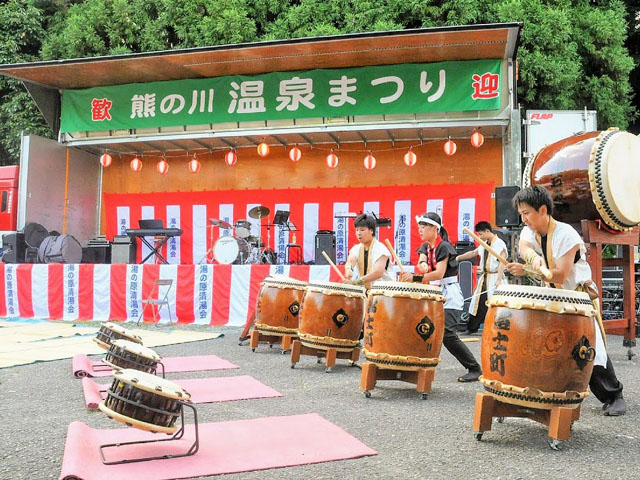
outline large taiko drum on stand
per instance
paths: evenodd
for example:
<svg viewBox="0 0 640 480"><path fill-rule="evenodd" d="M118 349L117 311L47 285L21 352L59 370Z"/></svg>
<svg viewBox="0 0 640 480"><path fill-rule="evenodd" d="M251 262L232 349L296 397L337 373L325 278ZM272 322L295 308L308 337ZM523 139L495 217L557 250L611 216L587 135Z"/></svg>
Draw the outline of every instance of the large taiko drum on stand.
<svg viewBox="0 0 640 480"><path fill-rule="evenodd" d="M554 204L554 218L578 226L581 220L602 220L611 228L617 230L628 230L640 223L640 138L627 132L611 129L603 132L591 132L573 136L545 146L527 163L523 176L523 187L539 185L545 187L551 194Z"/></svg>
<svg viewBox="0 0 640 480"><path fill-rule="evenodd" d="M113 341L121 339L140 344L142 344L142 340L141 337L133 333L129 330L121 326L109 322L105 322L101 326L95 338L91 339L102 348L108 351Z"/></svg>
<svg viewBox="0 0 640 480"><path fill-rule="evenodd" d="M359 346L359 338L362 328L364 316L366 296L364 287L354 285L331 282L314 281L309 283L304 296L301 311L298 336L303 346L321 350L327 350L332 348L339 352L350 352Z"/></svg>
<svg viewBox="0 0 640 480"><path fill-rule="evenodd" d="M595 357L595 342L594 307L587 293L566 290L531 286L505 285L497 288L488 302L489 306L483 333L481 354L483 374L480 378L485 390L501 402L547 410L557 406L577 408L589 393L587 389L593 368L593 361Z"/></svg>
<svg viewBox="0 0 640 480"><path fill-rule="evenodd" d="M99 405L99 409L113 419L129 426L148 431L172 434L177 430L176 420L182 415L182 403L190 400L190 394L177 384L144 372L128 369L113 371L114 380L107 393L107 397Z"/></svg>
<svg viewBox="0 0 640 480"><path fill-rule="evenodd" d="M434 368L440 361L439 355L441 350L444 332L444 298L440 287L416 283L376 281L368 292L368 305L364 326L364 353L366 360L375 364L379 367L397 370L415 370L419 368Z"/></svg>
<svg viewBox="0 0 640 480"><path fill-rule="evenodd" d="M256 305L256 322L255 327L261 334L274 336L291 335L297 335L298 331L299 318L303 297L307 286L306 282L283 276L269 276L262 282Z"/></svg>

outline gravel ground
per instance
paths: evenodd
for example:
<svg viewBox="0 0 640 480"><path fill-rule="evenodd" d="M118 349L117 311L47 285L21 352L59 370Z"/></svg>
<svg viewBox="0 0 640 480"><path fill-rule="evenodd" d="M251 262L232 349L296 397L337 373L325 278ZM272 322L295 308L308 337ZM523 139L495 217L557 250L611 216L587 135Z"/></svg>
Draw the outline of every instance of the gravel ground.
<svg viewBox="0 0 640 480"><path fill-rule="evenodd" d="M507 418L503 424L494 423L493 430L485 433L481 443L473 438L472 421L475 393L481 391L480 383L460 384L455 379L465 371L444 348L428 400L420 400L412 384L393 381L380 381L368 400L359 389L360 369L347 366L347 361L340 359L330 374L311 357L303 356L295 369L291 369L289 356L261 344L254 354L249 347L238 345L239 328L218 328L226 335L219 339L154 348L162 356L215 354L240 366L239 370L169 374L166 378L250 375L282 393L285 397L198 405L199 421L208 422L316 412L379 452L367 458L219 476L215 478L277 479L360 479L485 479L577 478L582 475L591 479L637 478L640 465L640 435L637 431L640 393L637 356L628 361L621 337L609 337L610 353L619 377L625 385L628 414L621 417L601 416L601 404L591 396L583 403L581 419L574 424L570 440L562 444L561 451L549 450L546 427L528 420ZM0 369L0 418L3 431L0 440L0 479L53 479L59 477L68 423L77 420L96 428L121 428L120 424L109 419L100 412L90 412L85 409L80 381L71 376L71 359ZM473 352L479 359L480 343L470 343Z"/></svg>

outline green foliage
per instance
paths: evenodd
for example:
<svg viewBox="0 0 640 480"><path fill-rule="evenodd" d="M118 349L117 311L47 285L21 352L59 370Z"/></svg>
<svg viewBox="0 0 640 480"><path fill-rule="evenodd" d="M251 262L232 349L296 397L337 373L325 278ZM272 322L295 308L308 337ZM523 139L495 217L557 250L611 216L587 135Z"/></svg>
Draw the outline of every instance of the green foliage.
<svg viewBox="0 0 640 480"><path fill-rule="evenodd" d="M617 126L625 128L637 115L632 98L630 76L640 88L640 69L633 70L640 59L640 1L602 0L179 0L9 0L0 4L0 60L4 63L49 59L73 58L304 37L442 26L521 21L524 25L518 52L519 68L519 98L524 108L549 109L597 109L600 127ZM19 131L25 129L42 134L43 123L22 88L15 83L0 78L0 161L16 160Z"/></svg>

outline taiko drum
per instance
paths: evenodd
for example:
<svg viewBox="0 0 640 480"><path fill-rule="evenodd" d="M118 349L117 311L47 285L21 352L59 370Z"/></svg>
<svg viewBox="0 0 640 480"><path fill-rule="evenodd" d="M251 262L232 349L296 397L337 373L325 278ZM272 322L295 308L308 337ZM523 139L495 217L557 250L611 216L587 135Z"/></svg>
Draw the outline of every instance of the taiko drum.
<svg viewBox="0 0 640 480"><path fill-rule="evenodd" d="M339 351L351 351L359 345L359 337L362 330L366 299L364 287L340 283L315 281L308 284L302 306L298 335L302 345L313 348L323 350L333 348Z"/></svg>
<svg viewBox="0 0 640 480"><path fill-rule="evenodd" d="M366 360L375 364L381 368L387 368L397 370L415 370L419 368L434 368L440 361L439 355L441 350L444 332L444 298L440 287L423 284L412 283L379 281L374 283L368 293L368 303L364 326L364 353Z"/></svg>
<svg viewBox="0 0 640 480"><path fill-rule="evenodd" d="M291 335L297 335L302 300L306 290L307 283L299 280L282 276L268 277L262 282L256 305L256 322L255 327L261 334L274 336Z"/></svg>
<svg viewBox="0 0 640 480"><path fill-rule="evenodd" d="M142 344L142 340L141 337L133 333L129 330L121 326L109 322L105 322L101 326L95 337L92 340L105 350L109 350L111 343L116 340L121 339L130 341L135 343Z"/></svg>
<svg viewBox="0 0 640 480"><path fill-rule="evenodd" d="M483 333L481 353L483 376L479 379L489 393L502 402L542 409L550 409L555 406L577 408L588 394L587 390L595 356L595 330L593 305L587 293L566 290L531 286L505 285L496 289L490 300Z"/></svg>
<svg viewBox="0 0 640 480"><path fill-rule="evenodd" d="M607 131L584 133L567 138L546 146L539 151L527 164L523 175L523 187L539 185L548 190L552 197L554 205L553 215L556 219L579 226L581 219L604 221L610 228L621 231L631 229L640 222L640 138L627 132L611 129Z"/></svg>

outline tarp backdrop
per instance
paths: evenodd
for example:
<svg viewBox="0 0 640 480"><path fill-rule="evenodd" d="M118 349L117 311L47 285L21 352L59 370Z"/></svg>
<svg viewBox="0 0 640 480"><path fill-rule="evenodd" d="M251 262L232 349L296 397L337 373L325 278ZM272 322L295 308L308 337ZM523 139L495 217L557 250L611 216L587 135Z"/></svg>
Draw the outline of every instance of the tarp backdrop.
<svg viewBox="0 0 640 480"><path fill-rule="evenodd" d="M233 231L210 226L209 218L221 219L233 224L242 218L252 223L252 235L258 235L260 222L262 240L277 252L279 263L285 263L286 244L294 243L302 246L305 262L315 261L315 235L318 230L331 230L336 232L336 263L344 263L350 247L357 242L352 219L340 217L344 213L374 212L377 216L391 218L392 226L380 228L378 234L380 240L390 239L403 263L415 264L417 260L416 250L421 244L413 216L432 210L440 214L452 242L469 238L461 230L466 226L472 229L478 220L490 220L491 195L494 189L494 183L473 184L417 185L344 188L319 188L152 193L104 194L106 233L109 240L129 228L138 228L139 219L162 219L166 227L183 229L184 235L170 239L164 249L165 256L170 264L197 264L202 262L208 249L222 236L233 235ZM264 227L267 222L271 223L276 210L290 211L290 220L298 231L289 231L282 227ZM257 220L248 217L249 209L262 204L270 209L270 217ZM148 248L138 248L139 260L148 253ZM427 178L429 173L421 172Z"/></svg>

